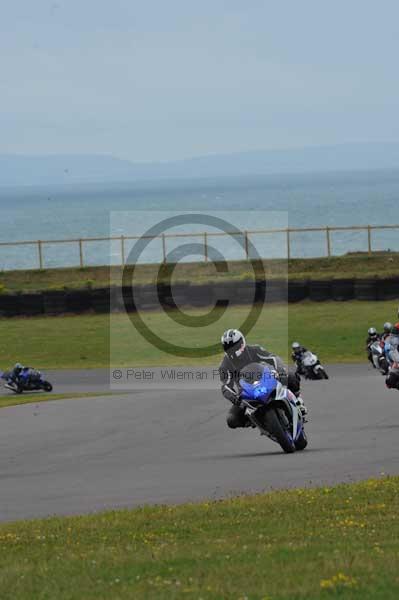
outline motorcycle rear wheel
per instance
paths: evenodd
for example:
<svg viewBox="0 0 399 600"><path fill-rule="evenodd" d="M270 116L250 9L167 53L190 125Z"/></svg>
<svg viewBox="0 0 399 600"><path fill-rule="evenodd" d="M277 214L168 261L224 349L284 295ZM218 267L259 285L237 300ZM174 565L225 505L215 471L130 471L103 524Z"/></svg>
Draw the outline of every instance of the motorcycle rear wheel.
<svg viewBox="0 0 399 600"><path fill-rule="evenodd" d="M276 409L270 409L265 413L264 420L265 426L267 430L274 436L281 447L286 453L291 453L295 452L295 446L294 442L291 437L288 433L283 427L280 420L278 413Z"/></svg>

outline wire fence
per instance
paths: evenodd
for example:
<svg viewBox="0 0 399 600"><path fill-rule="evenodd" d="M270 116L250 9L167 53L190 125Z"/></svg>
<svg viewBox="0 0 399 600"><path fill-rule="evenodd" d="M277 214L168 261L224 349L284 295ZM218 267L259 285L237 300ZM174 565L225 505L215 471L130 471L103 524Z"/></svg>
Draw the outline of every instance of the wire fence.
<svg viewBox="0 0 399 600"><path fill-rule="evenodd" d="M322 256L329 257L347 253L350 248L345 248L341 239L339 246L339 252L335 251L333 236L335 232L357 233L361 232L365 234L365 246L359 250L367 252L370 256L373 252L392 249L380 243L378 249L374 244L373 233L377 231L399 230L399 225L388 225L370 226L346 226L268 229L257 229L238 232L207 231L199 232L164 233L159 236L130 236L88 237L81 238L37 240L8 242L0 242L0 268L4 269L25 269L25 265L16 259L15 264L10 266L10 256L6 266L2 259L1 251L5 249L11 251L25 248L29 250L30 268L41 270L49 266L65 266L65 264L56 265L53 259L48 260L48 254L50 246L72 246L73 250L66 253L68 266L84 267L94 264L87 257L90 252L90 247L99 242L113 244L114 252L103 253L104 259L100 264L116 264L125 265L128 259L129 250L128 245L141 239L160 241L159 255L154 257L150 262L160 263L171 262L168 257L170 239L178 240L183 238L196 240L200 239L200 243L203 249L203 261L211 261L212 239L223 237L241 236L242 255L238 259L250 259L252 242L255 236L279 236L283 236L284 242L279 244L281 257L289 259L299 257L297 252L293 252L292 247L293 238L296 234L300 234L302 247L307 245L307 235L322 234L324 250L310 256ZM263 259L270 256L266 248L261 254L256 243L257 252ZM237 256L223 256L227 260L237 260ZM111 261L111 254L113 256L115 260ZM269 248L274 243L270 241ZM302 253L309 256L309 252ZM119 249L115 250L115 244Z"/></svg>

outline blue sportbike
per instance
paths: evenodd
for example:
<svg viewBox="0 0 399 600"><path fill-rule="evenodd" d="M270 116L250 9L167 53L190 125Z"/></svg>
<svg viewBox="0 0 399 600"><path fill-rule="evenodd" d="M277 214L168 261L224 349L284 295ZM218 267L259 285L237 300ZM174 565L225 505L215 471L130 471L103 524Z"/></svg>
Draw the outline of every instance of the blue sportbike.
<svg viewBox="0 0 399 600"><path fill-rule="evenodd" d="M239 377L241 406L245 409L245 415L253 427L257 427L261 433L280 445L284 452L291 453L306 448L308 441L304 429L304 421L295 396L287 387L282 385L273 375L269 368L264 365L253 363L243 369Z"/></svg>
<svg viewBox="0 0 399 600"><path fill-rule="evenodd" d="M53 388L51 383L43 378L41 372L31 368L24 368L17 378L9 371L0 374L0 378L5 381L4 387L18 394L25 392L37 391L42 390L46 392L51 392Z"/></svg>

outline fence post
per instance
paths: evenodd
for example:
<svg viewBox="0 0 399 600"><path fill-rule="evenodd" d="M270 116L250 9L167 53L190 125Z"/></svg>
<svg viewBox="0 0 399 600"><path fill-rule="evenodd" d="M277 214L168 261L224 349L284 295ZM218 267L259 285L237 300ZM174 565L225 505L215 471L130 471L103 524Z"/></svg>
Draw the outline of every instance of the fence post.
<svg viewBox="0 0 399 600"><path fill-rule="evenodd" d="M208 249L207 232L204 232L204 252L205 262L209 261L208 260Z"/></svg>
<svg viewBox="0 0 399 600"><path fill-rule="evenodd" d="M37 243L38 245L38 251L39 265L39 269L42 270L43 268L43 263L42 246L42 241L40 240L39 239Z"/></svg>
<svg viewBox="0 0 399 600"><path fill-rule="evenodd" d="M125 252L124 237L125 236L121 235L121 262L122 268L125 264Z"/></svg>
<svg viewBox="0 0 399 600"><path fill-rule="evenodd" d="M287 239L287 257L289 261L291 256L290 241L290 231L288 227L286 231Z"/></svg>
<svg viewBox="0 0 399 600"><path fill-rule="evenodd" d="M165 235L166 234L162 233L162 243L163 259L162 263L166 263L166 242Z"/></svg>
<svg viewBox="0 0 399 600"><path fill-rule="evenodd" d="M80 264L80 268L82 268L84 266L83 261L83 254L82 239L79 239L79 248Z"/></svg>
<svg viewBox="0 0 399 600"><path fill-rule="evenodd" d="M330 233L330 229L327 225L326 227L326 232L327 250L327 254L330 259L331 256L331 246Z"/></svg>
<svg viewBox="0 0 399 600"><path fill-rule="evenodd" d="M372 253L371 236L371 227L369 224L367 229L368 233L368 254L371 255Z"/></svg>
<svg viewBox="0 0 399 600"><path fill-rule="evenodd" d="M246 260L250 259L249 258L249 244L248 235L248 231L245 231L244 236L245 248Z"/></svg>

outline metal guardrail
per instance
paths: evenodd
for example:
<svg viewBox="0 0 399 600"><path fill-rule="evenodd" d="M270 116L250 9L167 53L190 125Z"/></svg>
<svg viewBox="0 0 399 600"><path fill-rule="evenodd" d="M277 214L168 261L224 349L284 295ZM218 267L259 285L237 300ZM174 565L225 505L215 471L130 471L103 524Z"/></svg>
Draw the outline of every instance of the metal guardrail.
<svg viewBox="0 0 399 600"><path fill-rule="evenodd" d="M244 258L248 260L250 256L249 245L251 235L259 235L286 234L286 243L287 259L292 258L291 251L291 234L298 233L325 232L326 252L325 256L332 257L332 245L331 234L335 232L344 231L348 232L352 231L356 232L363 231L367 233L367 250L369 255L373 253L372 240L372 231L399 229L399 225L363 226L345 226L296 228L264 229L248 230L241 232L190 232L167 234L163 233L159 236L124 236L94 237L63 239L54 239L8 242L0 242L0 247L32 246L36 247L39 270L45 268L44 261L44 246L51 244L78 244L79 254L79 267L87 266L84 260L84 244L96 242L105 242L120 241L121 266L125 264L126 256L125 242L129 240L150 239L162 239L162 263L167 261L167 238L203 238L204 260L209 261L208 248L208 238L226 236L244 236L244 246L245 254Z"/></svg>

